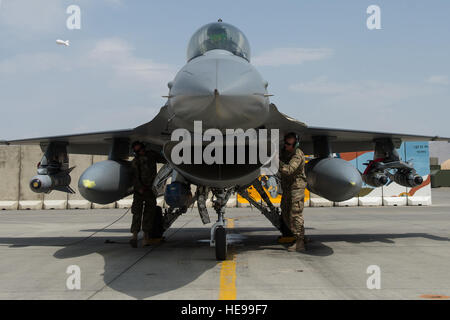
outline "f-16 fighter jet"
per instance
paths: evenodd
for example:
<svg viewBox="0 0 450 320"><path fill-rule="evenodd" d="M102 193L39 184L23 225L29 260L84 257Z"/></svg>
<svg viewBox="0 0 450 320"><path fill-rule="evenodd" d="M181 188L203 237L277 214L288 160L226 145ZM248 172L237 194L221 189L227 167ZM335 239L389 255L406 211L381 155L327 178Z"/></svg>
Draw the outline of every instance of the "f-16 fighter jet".
<svg viewBox="0 0 450 320"><path fill-rule="evenodd" d="M344 201L357 195L361 188L363 181L372 186L382 186L390 180L407 187L415 187L423 182L410 163L402 161L396 150L403 141L450 140L438 137L311 127L280 112L270 100L267 82L252 64L249 40L236 26L220 21L203 25L192 35L187 48L187 62L168 85L169 89L167 100L153 119L133 129L8 141L3 143L14 145L40 145L44 153L38 168L38 174L31 179L30 186L33 191L46 193L54 190L74 192L70 187L69 154L109 155L107 160L93 164L79 177L78 188L82 196L91 202L105 204L117 201L132 193L130 164L127 160L132 153L130 146L133 141L142 141L151 149L160 154L163 165L153 182L154 192L158 195L164 195L167 206L162 219L162 230L167 230L174 221L196 202L201 220L206 224L211 223L206 202L210 194L218 221L212 226L210 244L215 247L216 259L226 260L227 246L224 218L226 204L231 194L238 193L263 213L277 229L281 229L280 213L265 192L259 178L263 170L267 176L276 175L278 146L286 133L295 132L300 139L300 147L305 154L314 155L314 159L306 164L308 190L332 201ZM345 160L333 157L333 153L374 150L374 160L363 174ZM265 202L255 201L247 191L248 186L253 186ZM195 193L191 195L191 185L197 186Z"/></svg>

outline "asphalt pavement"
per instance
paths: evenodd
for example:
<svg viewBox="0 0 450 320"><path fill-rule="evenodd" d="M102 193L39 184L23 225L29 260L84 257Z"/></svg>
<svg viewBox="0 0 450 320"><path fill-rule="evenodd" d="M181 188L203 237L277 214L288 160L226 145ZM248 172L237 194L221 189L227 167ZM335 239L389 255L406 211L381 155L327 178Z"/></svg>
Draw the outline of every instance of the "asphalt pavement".
<svg viewBox="0 0 450 320"><path fill-rule="evenodd" d="M431 299L445 299L450 297L450 188L433 189L433 205L428 207L358 207L306 208L304 212L306 231L309 240L307 253L288 252L285 245L277 243L278 232L255 208L227 208L226 213L230 245L228 259L223 262L216 261L214 251L209 242L211 224L203 225L195 208L180 217L166 233L164 242L148 247L131 248L128 243L131 214L124 209L73 210L53 211L0 211L0 299ZM215 212L210 208L211 221L215 221Z"/></svg>

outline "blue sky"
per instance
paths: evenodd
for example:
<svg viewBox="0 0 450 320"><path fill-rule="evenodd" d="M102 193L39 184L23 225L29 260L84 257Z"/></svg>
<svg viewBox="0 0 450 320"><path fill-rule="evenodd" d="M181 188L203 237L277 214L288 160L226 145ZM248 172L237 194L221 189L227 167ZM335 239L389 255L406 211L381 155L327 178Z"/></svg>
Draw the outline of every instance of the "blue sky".
<svg viewBox="0 0 450 320"><path fill-rule="evenodd" d="M263 1L214 1L82 0L0 0L0 138L6 139L129 128L150 121L165 101L161 96L167 94L167 84L186 61L186 49L190 36L201 26L219 18L240 28L251 42L252 61L268 82L272 100L282 112L314 126L450 136L450 20L448 16L450 5L448 1ZM66 25L66 7L75 3L81 7L81 30L67 30ZM367 30L367 6L375 4L381 7L381 30ZM71 47L56 46L55 39L70 39Z"/></svg>

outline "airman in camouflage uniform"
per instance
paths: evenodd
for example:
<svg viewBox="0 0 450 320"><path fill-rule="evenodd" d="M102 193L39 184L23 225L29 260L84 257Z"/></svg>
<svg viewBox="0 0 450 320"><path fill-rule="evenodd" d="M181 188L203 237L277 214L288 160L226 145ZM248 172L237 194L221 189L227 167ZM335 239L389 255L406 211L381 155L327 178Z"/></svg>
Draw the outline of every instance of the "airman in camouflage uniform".
<svg viewBox="0 0 450 320"><path fill-rule="evenodd" d="M298 147L298 142L297 137L294 133L290 133L285 136L284 142L285 142L284 148L280 156L280 161L279 170L281 177L281 187L283 193L281 203L281 213L284 224L290 229L296 240L294 244L287 249L290 251L305 251L304 230L304 223L303 214L305 190L307 183L304 169L305 163L305 158L303 153Z"/></svg>
<svg viewBox="0 0 450 320"><path fill-rule="evenodd" d="M150 236L156 212L156 198L152 190L152 184L157 172L156 157L151 151L146 151L143 143L139 142L135 142L132 146L135 156L132 163L134 194L132 206L131 210L133 215L131 229L133 236L130 242L131 246L135 248L137 247L137 239L141 226L144 233L143 245L145 246L150 244Z"/></svg>

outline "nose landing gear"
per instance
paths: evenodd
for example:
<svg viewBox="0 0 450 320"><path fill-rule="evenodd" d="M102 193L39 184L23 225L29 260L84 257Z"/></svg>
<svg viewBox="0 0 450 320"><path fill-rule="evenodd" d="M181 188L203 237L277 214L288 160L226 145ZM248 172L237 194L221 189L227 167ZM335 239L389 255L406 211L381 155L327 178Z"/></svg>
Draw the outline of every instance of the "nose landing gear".
<svg viewBox="0 0 450 320"><path fill-rule="evenodd" d="M224 226L220 225L215 228L214 233L214 244L215 248L216 260L221 261L226 260L227 254L227 247L226 230Z"/></svg>
<svg viewBox="0 0 450 320"><path fill-rule="evenodd" d="M216 260L221 261L226 260L227 256L227 239L224 219L225 207L228 200L231 194L232 190L224 191L226 190L212 190L215 197L213 201L213 206L215 210L218 215L218 219L216 223L212 226L211 231L211 235L210 246L215 248Z"/></svg>

